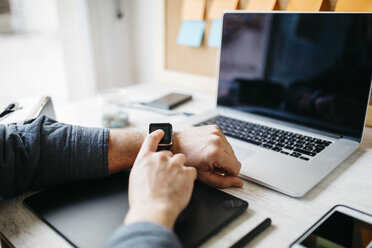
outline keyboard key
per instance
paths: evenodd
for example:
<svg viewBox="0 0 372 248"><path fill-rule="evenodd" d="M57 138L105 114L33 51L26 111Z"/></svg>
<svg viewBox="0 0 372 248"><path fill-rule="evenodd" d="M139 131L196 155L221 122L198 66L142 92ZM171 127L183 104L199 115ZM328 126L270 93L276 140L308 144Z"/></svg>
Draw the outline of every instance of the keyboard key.
<svg viewBox="0 0 372 248"><path fill-rule="evenodd" d="M290 156L295 157L297 158L301 156L301 154L292 153L291 155L290 153Z"/></svg>
<svg viewBox="0 0 372 248"><path fill-rule="evenodd" d="M308 150L298 149L300 148L295 148L294 151L297 152L305 154L311 156L315 156L316 154L317 153L306 151Z"/></svg>
<svg viewBox="0 0 372 248"><path fill-rule="evenodd" d="M245 141L252 144L259 146L262 144L261 142L250 139L244 139L244 141Z"/></svg>
<svg viewBox="0 0 372 248"><path fill-rule="evenodd" d="M309 160L309 158L301 156L302 157L298 157L301 159L307 161Z"/></svg>
<svg viewBox="0 0 372 248"><path fill-rule="evenodd" d="M269 144L263 144L262 147L269 149L271 149L273 146Z"/></svg>
<svg viewBox="0 0 372 248"><path fill-rule="evenodd" d="M273 147L271 150L279 152L282 150L280 147Z"/></svg>

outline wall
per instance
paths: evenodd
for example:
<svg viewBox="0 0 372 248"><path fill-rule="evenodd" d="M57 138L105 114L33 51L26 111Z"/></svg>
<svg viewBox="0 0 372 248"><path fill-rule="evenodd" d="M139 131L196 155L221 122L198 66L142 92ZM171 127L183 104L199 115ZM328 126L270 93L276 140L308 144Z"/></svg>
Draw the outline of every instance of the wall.
<svg viewBox="0 0 372 248"><path fill-rule="evenodd" d="M155 23L158 13L154 10L160 1L136 0L103 1L99 0L88 0L91 28L92 35L97 86L99 90L111 87L118 87L141 82L150 82L154 81L155 67L155 38L159 33ZM116 15L118 8L122 10L124 16L120 20Z"/></svg>
<svg viewBox="0 0 372 248"><path fill-rule="evenodd" d="M155 70L156 58L155 54L156 50L156 36L161 35L161 34L157 28L156 22L160 13L156 11L161 1L155 0L150 1L146 0L126 0L128 1L132 1L131 11L133 15L132 21L133 33L134 55L133 61L136 78L135 77L136 82L151 82L155 81Z"/></svg>
<svg viewBox="0 0 372 248"><path fill-rule="evenodd" d="M50 95L56 104L62 104L66 103L68 98L67 81L65 75L64 58L62 42L58 33L59 25L57 11L56 0L36 0L32 1L26 0L11 0L10 2L12 9L11 16L13 23L18 25L15 30L9 29L7 33L0 36L0 105L5 104L18 99L33 96Z"/></svg>
<svg viewBox="0 0 372 248"><path fill-rule="evenodd" d="M58 28L58 20L56 0L31 0L33 1L25 0L10 0L10 4L12 13L12 27L14 32L21 33L47 33L56 32Z"/></svg>
<svg viewBox="0 0 372 248"><path fill-rule="evenodd" d="M94 73L92 50L92 44L90 32L90 26L88 9L87 8L87 0L58 0L57 4L58 8L59 30L59 37L62 41L63 49L64 65L67 85L69 94L68 96L70 101L77 101L94 95L96 90L96 81Z"/></svg>
<svg viewBox="0 0 372 248"><path fill-rule="evenodd" d="M96 81L98 90L132 84L136 82L134 72L133 62L132 33L132 27L131 23L134 15L131 11L132 5L134 1L116 1L88 0L88 4L90 20L91 34L92 41L95 73ZM117 11L118 7L123 11L124 15L121 19L117 17Z"/></svg>

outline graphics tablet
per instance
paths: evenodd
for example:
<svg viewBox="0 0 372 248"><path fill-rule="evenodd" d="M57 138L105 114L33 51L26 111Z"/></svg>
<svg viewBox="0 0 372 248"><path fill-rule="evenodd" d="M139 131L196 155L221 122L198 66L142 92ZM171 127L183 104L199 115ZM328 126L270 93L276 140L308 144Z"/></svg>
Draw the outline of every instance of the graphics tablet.
<svg viewBox="0 0 372 248"><path fill-rule="evenodd" d="M39 217L54 229L73 245L77 247L103 247L115 229L121 225L125 215L128 210L128 184L129 172L125 171L104 180L96 180L71 184L47 190L34 195L25 199L23 203ZM247 202L228 194L200 183L196 182L191 201L187 208L182 212L177 221L175 227L175 231L184 247L195 247L201 244L219 230L246 210L248 206Z"/></svg>

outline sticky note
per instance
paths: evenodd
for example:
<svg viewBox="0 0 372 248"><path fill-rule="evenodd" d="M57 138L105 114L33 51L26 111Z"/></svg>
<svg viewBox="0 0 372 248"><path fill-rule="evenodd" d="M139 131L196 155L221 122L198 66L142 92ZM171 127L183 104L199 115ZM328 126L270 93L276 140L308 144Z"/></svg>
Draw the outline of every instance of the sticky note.
<svg viewBox="0 0 372 248"><path fill-rule="evenodd" d="M214 19L212 23L208 40L208 46L213 47L219 47L221 42L222 34L222 19Z"/></svg>
<svg viewBox="0 0 372 248"><path fill-rule="evenodd" d="M335 9L335 11L342 12L372 12L372 1L370 0L338 0Z"/></svg>
<svg viewBox="0 0 372 248"><path fill-rule="evenodd" d="M250 0L247 5L246 10L274 10L275 6L277 2L277 0Z"/></svg>
<svg viewBox="0 0 372 248"><path fill-rule="evenodd" d="M287 11L319 11L322 5L323 1L324 0L290 0L288 5L287 7Z"/></svg>
<svg viewBox="0 0 372 248"><path fill-rule="evenodd" d="M203 38L205 27L205 21L183 20L178 35L177 40L177 44L185 46L198 47L200 47Z"/></svg>
<svg viewBox="0 0 372 248"><path fill-rule="evenodd" d="M239 0L213 0L208 8L208 18L211 19L221 19L224 11L232 10L236 10L237 6L238 6Z"/></svg>
<svg viewBox="0 0 372 248"><path fill-rule="evenodd" d="M206 4L206 0L183 0L181 16L182 20L204 20Z"/></svg>

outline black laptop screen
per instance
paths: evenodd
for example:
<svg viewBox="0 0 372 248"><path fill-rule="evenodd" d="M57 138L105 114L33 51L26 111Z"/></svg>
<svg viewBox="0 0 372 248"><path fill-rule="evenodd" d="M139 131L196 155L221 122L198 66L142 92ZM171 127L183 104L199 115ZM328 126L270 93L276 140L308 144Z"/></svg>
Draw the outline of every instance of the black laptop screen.
<svg viewBox="0 0 372 248"><path fill-rule="evenodd" d="M362 134L370 88L372 72L372 14L348 14L326 13L322 14L274 13L229 13L224 15L220 64L218 98L218 105L256 114L284 120L344 136L360 139Z"/></svg>

